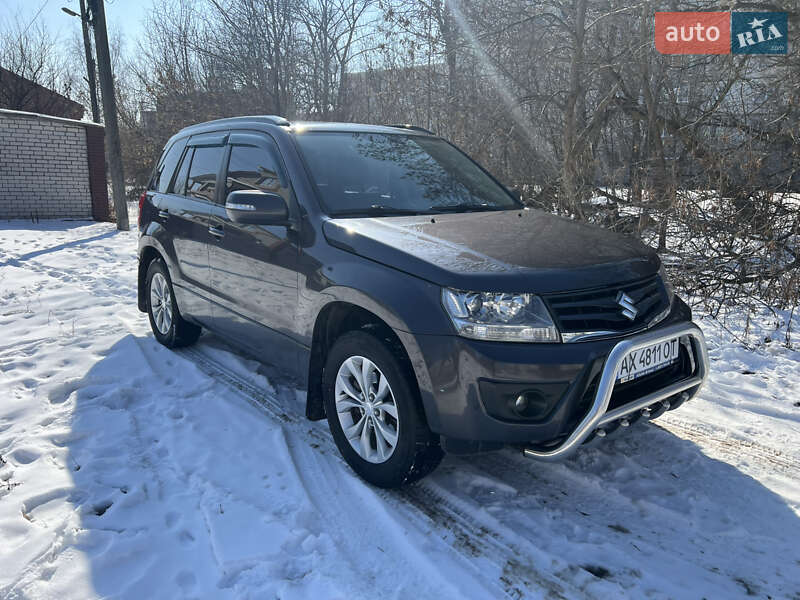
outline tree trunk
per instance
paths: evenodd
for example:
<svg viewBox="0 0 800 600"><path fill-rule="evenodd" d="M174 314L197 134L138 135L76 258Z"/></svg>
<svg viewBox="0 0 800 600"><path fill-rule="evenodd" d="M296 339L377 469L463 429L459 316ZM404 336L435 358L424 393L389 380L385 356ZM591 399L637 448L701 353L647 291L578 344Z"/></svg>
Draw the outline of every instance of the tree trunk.
<svg viewBox="0 0 800 600"><path fill-rule="evenodd" d="M574 31L569 73L569 86L564 109L564 129L562 139L562 151L561 188L559 203L561 209L580 214L580 202L585 183L583 179L584 171L584 153L578 142L579 130L583 123L582 109L585 105L585 90L582 80L584 60L585 22L586 18L587 0L576 0L573 4Z"/></svg>

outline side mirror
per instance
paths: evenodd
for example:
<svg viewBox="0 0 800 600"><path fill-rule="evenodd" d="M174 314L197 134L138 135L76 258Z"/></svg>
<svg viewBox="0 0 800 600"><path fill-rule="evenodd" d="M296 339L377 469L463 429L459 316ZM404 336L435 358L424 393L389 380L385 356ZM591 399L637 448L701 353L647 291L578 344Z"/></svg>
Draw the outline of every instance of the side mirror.
<svg viewBox="0 0 800 600"><path fill-rule="evenodd" d="M227 216L235 223L265 225L287 225L289 220L288 207L283 197L278 194L256 190L241 190L232 192L227 196L225 207Z"/></svg>

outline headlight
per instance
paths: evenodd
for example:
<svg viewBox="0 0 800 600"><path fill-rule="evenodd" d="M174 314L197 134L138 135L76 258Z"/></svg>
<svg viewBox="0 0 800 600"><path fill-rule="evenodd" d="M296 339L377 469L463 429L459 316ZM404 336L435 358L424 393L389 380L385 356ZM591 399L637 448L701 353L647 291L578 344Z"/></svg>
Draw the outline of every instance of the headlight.
<svg viewBox="0 0 800 600"><path fill-rule="evenodd" d="M445 288L442 292L442 302L460 336L482 340L528 342L561 342L560 335L550 315L541 299L533 294L488 293L458 291Z"/></svg>

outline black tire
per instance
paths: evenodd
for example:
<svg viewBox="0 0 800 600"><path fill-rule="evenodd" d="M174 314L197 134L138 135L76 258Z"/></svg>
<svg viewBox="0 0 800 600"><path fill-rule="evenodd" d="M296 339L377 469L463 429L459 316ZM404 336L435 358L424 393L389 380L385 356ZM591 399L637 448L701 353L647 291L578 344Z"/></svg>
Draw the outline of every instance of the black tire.
<svg viewBox="0 0 800 600"><path fill-rule="evenodd" d="M375 337L361 331L354 331L344 335L337 340L329 352L323 374L323 394L328 422L335 442L341 454L356 473L369 483L382 488L393 488L419 480L433 471L442 460L443 454L438 437L429 431L415 385L410 385L409 380L414 375L396 357L390 348ZM373 362L389 382L398 414L398 440L390 457L385 462L373 463L362 458L353 448L345 435L337 413L335 401L335 388L338 371L347 359L356 356L364 357Z"/></svg>
<svg viewBox="0 0 800 600"><path fill-rule="evenodd" d="M190 345L197 341L201 333L200 327L183 319L180 314L176 301L170 277L166 266L160 258L152 261L147 270L145 291L148 315L152 330L157 340L166 347L176 348ZM154 277L158 274L166 280L166 284L169 294L169 301L171 308L171 321L169 327L163 332L159 330L151 303L152 298L151 289Z"/></svg>

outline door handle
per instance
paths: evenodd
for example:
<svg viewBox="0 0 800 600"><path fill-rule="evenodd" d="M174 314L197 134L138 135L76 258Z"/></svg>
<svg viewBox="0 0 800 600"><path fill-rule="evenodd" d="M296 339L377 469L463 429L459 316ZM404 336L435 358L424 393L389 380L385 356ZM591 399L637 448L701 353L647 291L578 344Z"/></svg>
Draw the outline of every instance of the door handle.
<svg viewBox="0 0 800 600"><path fill-rule="evenodd" d="M211 235L220 238L224 237L225 234L223 229L220 227L209 226L208 230Z"/></svg>
<svg viewBox="0 0 800 600"><path fill-rule="evenodd" d="M169 211L167 210L160 209L158 212L158 216L162 218L168 218L169 216Z"/></svg>

